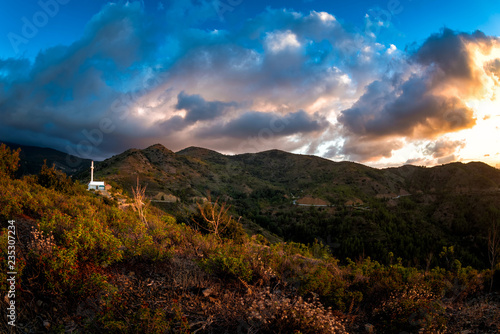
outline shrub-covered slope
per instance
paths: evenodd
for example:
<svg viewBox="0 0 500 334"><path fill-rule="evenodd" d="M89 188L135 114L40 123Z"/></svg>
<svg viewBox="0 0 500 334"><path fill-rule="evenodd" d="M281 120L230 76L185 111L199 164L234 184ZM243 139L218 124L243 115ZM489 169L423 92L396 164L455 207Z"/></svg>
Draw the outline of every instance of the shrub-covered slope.
<svg viewBox="0 0 500 334"><path fill-rule="evenodd" d="M388 261L391 252L402 258L404 263L421 267L443 265L438 255L444 247L454 247L455 256L465 265L486 268L490 266L487 253L487 236L492 227L500 218L497 208L500 201L500 171L482 163L454 163L431 168L407 166L379 170L351 162L335 162L313 156L300 155L274 150L252 154L228 156L206 149L193 147L175 153L158 144L142 150L132 149L99 163L96 168L96 177L129 191L139 178L147 187L146 193L155 205L174 214L182 222L190 222L184 213L194 206L195 201L205 198L207 191L232 205L231 214L241 218L241 223L249 230L288 241L312 243L316 238L330 247L334 255L340 258L367 256L382 262ZM88 171L78 176L84 182L90 177Z"/></svg>
<svg viewBox="0 0 500 334"><path fill-rule="evenodd" d="M113 198L94 194L52 168L44 167L39 175L14 179L17 155L0 145L0 215L2 227L0 234L1 280L2 310L14 299L16 306L16 333L56 332L91 333L387 333L403 332L456 333L463 330L495 334L499 329L499 281L493 279L494 271L465 268L454 257L454 248L445 248L439 256L447 265L426 270L405 266L395 255L382 263L366 258L340 263L321 242L313 242L308 245L292 242L271 244L261 236L247 236L218 201L201 202L189 225L178 222L169 214L149 205L147 200L135 202L130 198L120 204ZM16 295L9 300L6 280L9 237L8 226L16 226ZM0 331L12 332L4 312ZM137 205L141 207L144 217L140 217Z"/></svg>

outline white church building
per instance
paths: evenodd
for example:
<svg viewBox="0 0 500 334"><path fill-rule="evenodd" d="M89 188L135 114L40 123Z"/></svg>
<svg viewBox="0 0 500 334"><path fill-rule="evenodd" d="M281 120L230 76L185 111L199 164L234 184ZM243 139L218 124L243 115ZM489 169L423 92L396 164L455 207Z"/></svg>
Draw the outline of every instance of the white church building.
<svg viewBox="0 0 500 334"><path fill-rule="evenodd" d="M94 181L93 177L94 163L92 160L91 167L91 179L89 184L88 185L88 190L104 191L105 189L105 182L103 181Z"/></svg>

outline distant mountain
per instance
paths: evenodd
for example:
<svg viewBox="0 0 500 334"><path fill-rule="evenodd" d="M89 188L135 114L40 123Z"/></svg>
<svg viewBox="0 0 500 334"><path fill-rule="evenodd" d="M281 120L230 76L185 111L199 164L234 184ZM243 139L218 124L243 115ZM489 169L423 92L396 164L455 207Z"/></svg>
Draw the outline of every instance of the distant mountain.
<svg viewBox="0 0 500 334"><path fill-rule="evenodd" d="M466 264L482 267L487 266L486 244L489 229L493 221L500 221L500 211L496 209L500 201L500 171L483 163L455 163L429 168L407 165L396 168L378 169L351 162L336 162L314 156L294 154L276 150L249 154L225 155L204 148L190 147L175 153L159 144L143 149L131 149L96 164L95 177L115 184L129 192L138 179L142 185L147 185L147 195L159 206L172 212L179 212L178 219L187 219L185 213L195 208L194 203L206 197L208 193L232 205L232 215L242 216L242 222L252 227L253 233L265 233L269 231L287 240L310 242L318 239L329 245L337 257L371 256L376 259L388 259L391 252L407 260L422 263L430 259L437 263L441 260L431 254L439 254L442 248L454 245L456 256ZM88 169L75 176L85 182L91 177Z"/></svg>
<svg viewBox="0 0 500 334"><path fill-rule="evenodd" d="M412 191L421 191L433 193L453 192L458 193L493 191L498 191L500 184L500 170L481 162L472 162L465 164L458 162L447 164L430 168L411 166L404 166L397 168L391 168L387 170L404 178L408 189Z"/></svg>
<svg viewBox="0 0 500 334"><path fill-rule="evenodd" d="M224 155L214 151L197 147L190 147L175 153L160 144L156 144L143 150L131 149L96 164L95 175L105 179L113 180L127 187L135 183L138 176L141 183L148 184L148 190L151 195L158 191L176 194L183 193L184 198L204 196L207 191L224 194L228 196L246 194L264 188L268 188L281 191L284 196L297 198L305 196L317 197L332 205L345 203L350 200L368 200L374 197L387 198L419 193L436 194L444 192L463 193L493 191L498 191L500 184L500 171L481 162L455 163L429 168L407 165L396 168L377 169L353 162L337 162L314 156L294 154L277 150L271 150L252 154ZM83 179L91 177L89 170L85 170L77 176Z"/></svg>
<svg viewBox="0 0 500 334"><path fill-rule="evenodd" d="M20 159L20 167L18 171L19 175L26 175L39 173L46 159L46 163L50 168L53 164L57 169L62 171L68 175L73 175L81 171L90 168L91 160L87 159L83 159L54 149L41 147L21 145L19 144L5 142L6 145L12 149L21 148Z"/></svg>
<svg viewBox="0 0 500 334"><path fill-rule="evenodd" d="M139 178L141 183L148 184L148 190L151 195L158 191L181 195L186 199L192 197L205 196L207 191L224 194L248 194L263 188L270 188L282 191L283 195L296 197L308 195L320 198L333 204L358 198L362 199L381 194L398 194L406 191L404 177L386 170L380 170L350 162L336 162L318 157L294 154L276 150L267 151L253 154L244 154L228 156L207 149L191 147L175 153L158 144L142 150L131 149L96 164L95 176L112 180L124 185L127 190ZM89 170L78 174L79 178L86 179L90 176Z"/></svg>

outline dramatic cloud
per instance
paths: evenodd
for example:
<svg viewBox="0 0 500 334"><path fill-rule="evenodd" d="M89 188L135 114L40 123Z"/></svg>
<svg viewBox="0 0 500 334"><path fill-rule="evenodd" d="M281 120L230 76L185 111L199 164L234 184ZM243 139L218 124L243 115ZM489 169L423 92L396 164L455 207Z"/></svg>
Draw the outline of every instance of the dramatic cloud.
<svg viewBox="0 0 500 334"><path fill-rule="evenodd" d="M473 98L483 98L489 95L488 88L496 69L496 61L488 63L487 71L477 60L478 55L489 55L494 45L498 47L498 40L478 32L471 34L457 33L445 28L441 33L430 36L414 54L408 57L407 64L403 69L382 80L377 80L367 86L366 91L352 107L342 111L337 119L348 139L341 151L348 156L363 160L377 159L381 156L390 157L393 151L399 149L403 138L407 141L436 138L441 135L473 127L477 123L474 111L467 105L466 101ZM385 146L383 152L369 149L377 146L377 144Z"/></svg>
<svg viewBox="0 0 500 334"><path fill-rule="evenodd" d="M427 40L414 55L414 59L419 63L426 66L435 66L436 68L433 74L433 87L436 91L444 93L453 93L461 98L482 97L487 93L488 82L491 78L485 71L484 67L479 65L476 59L477 55L486 55L491 53L493 47L498 45L498 39L486 36L481 32L476 32L472 34L457 33L448 29L443 29L442 33L431 35Z"/></svg>
<svg viewBox="0 0 500 334"><path fill-rule="evenodd" d="M445 138L441 138L434 142L430 143L425 146L424 153L435 158L441 158L445 157L450 156L456 153L456 151L464 147L466 142L463 140L457 141L449 140Z"/></svg>
<svg viewBox="0 0 500 334"><path fill-rule="evenodd" d="M360 143L359 138L349 137L345 141L342 148L342 153L348 155L351 160L358 161L374 161L383 158L387 158L391 157L393 151L403 147L403 142L397 139L379 140L368 140L364 139Z"/></svg>
<svg viewBox="0 0 500 334"><path fill-rule="evenodd" d="M328 117L338 105L347 105L358 96L362 86L375 78L380 64L386 64L385 48L357 33L347 32L331 14L312 12L306 15L286 10L269 10L245 22L239 30L220 31L195 28L216 15L211 2L188 3L180 1L171 3L165 11L166 20L154 20L146 14L140 3L108 4L89 22L81 39L68 46L58 46L42 51L33 62L23 59L5 59L0 62L1 91L0 104L2 139L37 145L44 145L84 156L103 157L134 146L142 146L159 141L174 149L180 149L189 144L203 145L217 136L235 139L233 149L249 136L257 135L275 120L286 125L275 136L291 143L277 143L276 147L310 147L310 142L329 127ZM180 14L190 12L189 19ZM229 148L226 144L212 148ZM314 134L309 139L305 134Z"/></svg>
<svg viewBox="0 0 500 334"><path fill-rule="evenodd" d="M342 112L338 119L351 133L369 138L384 137L395 135L413 138L422 138L431 137L448 132L466 128L474 125L473 112L459 98L432 95L425 77L412 77L396 88L386 82L377 81L369 85L366 93L349 109Z"/></svg>
<svg viewBox="0 0 500 334"><path fill-rule="evenodd" d="M231 30L206 28L219 17L211 1L178 1L165 2L153 16L139 2L109 3L89 22L81 38L70 45L55 46L41 51L35 59L0 59L0 139L24 144L47 146L84 157L103 158L132 147L142 147L159 142L175 151L194 144L231 153L277 148L358 161L373 161L391 157L394 151L413 141L439 141L439 136L473 127L477 117L468 103L469 98L493 97L491 86L499 85L500 53L496 58L491 55L498 47L498 40L480 33L467 34L446 30L431 36L419 47L409 53L401 52L394 44L385 45L376 40L378 31L369 30L379 21L368 18L366 30L356 30L342 24L330 13L313 11L306 13L271 8L240 23ZM420 151L437 160L456 154L460 146L446 150L437 145Z"/></svg>
<svg viewBox="0 0 500 334"><path fill-rule="evenodd" d="M227 113L232 109L233 109L239 105L234 102L206 101L199 95L188 95L182 92L178 95L178 101L175 107L176 110L185 110L186 112L185 118L177 115L172 117L163 123L162 125L166 131L180 131L189 126L194 124L199 121L204 121L217 119Z"/></svg>
<svg viewBox="0 0 500 334"><path fill-rule="evenodd" d="M239 117L223 124L219 124L206 128L200 130L197 135L202 138L207 137L228 137L242 139L246 139L250 137L265 136L281 137L296 134L301 134L320 131L325 129L330 124L325 118L317 115L311 116L302 110L284 115L282 115L272 112L259 112L253 111L245 112Z"/></svg>
<svg viewBox="0 0 500 334"><path fill-rule="evenodd" d="M0 115L2 119L0 131L4 140L10 140L28 144L49 146L66 152L70 146L75 152L75 146L83 140L89 141L82 131L98 128L100 120L109 116L111 104L133 85L135 80L139 79L144 75L133 66L138 62L147 62L153 50L149 40L153 28L147 25L138 2L122 6L116 5L109 5L88 24L82 39L69 46L57 46L40 52L31 65L28 60L10 59L2 60L2 83L4 87L0 100ZM129 132L131 124L121 124L114 133L116 141L127 133L131 138L121 145L127 145L142 132L140 127ZM107 140L100 148L106 151L117 147ZM101 150L94 150L94 155Z"/></svg>

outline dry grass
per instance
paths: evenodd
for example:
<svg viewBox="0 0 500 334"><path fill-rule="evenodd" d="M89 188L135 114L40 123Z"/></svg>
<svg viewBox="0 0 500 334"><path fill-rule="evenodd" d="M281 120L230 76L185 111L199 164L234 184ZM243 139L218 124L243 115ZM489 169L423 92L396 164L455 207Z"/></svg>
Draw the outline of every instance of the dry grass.
<svg viewBox="0 0 500 334"><path fill-rule="evenodd" d="M47 234L49 235L44 235L44 233L33 226L32 225L32 229L30 233L31 235L30 241L28 243L28 250L29 250L37 255L50 255L56 245L52 233Z"/></svg>
<svg viewBox="0 0 500 334"><path fill-rule="evenodd" d="M342 323L333 313L330 308L325 308L315 296L311 301L306 301L299 296L295 296L289 297L280 291L271 291L268 287L258 292L251 298L241 298L242 305L248 306L248 312L245 319L248 325L248 333L290 333L297 330L301 333L346 333L345 327ZM248 304L251 299L251 305Z"/></svg>

